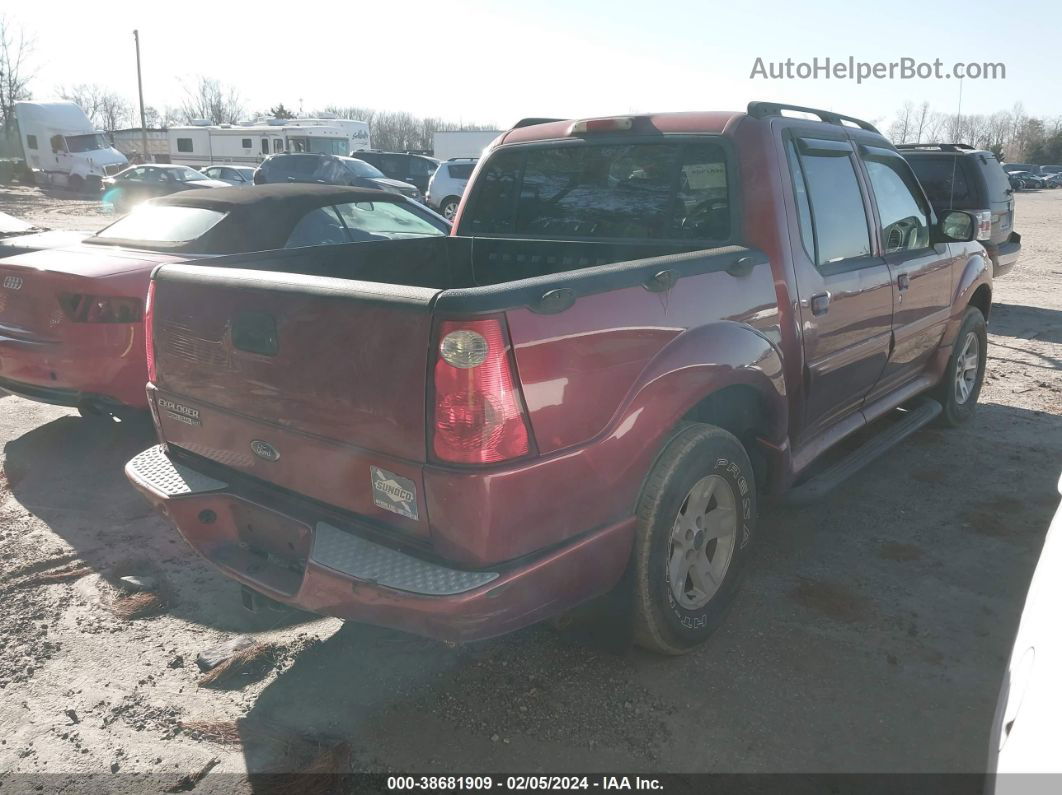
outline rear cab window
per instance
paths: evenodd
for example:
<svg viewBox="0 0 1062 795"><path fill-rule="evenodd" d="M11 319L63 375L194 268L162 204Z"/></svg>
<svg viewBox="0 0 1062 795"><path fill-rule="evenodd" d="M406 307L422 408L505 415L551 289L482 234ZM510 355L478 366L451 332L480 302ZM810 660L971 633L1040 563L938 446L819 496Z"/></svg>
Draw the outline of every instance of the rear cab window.
<svg viewBox="0 0 1062 795"><path fill-rule="evenodd" d="M602 240L629 240L633 239L727 241L731 236L734 224L727 151L718 140L698 139L655 142L566 142L496 150L477 179L458 234L475 236L516 235L527 237Z"/></svg>
<svg viewBox="0 0 1062 795"><path fill-rule="evenodd" d="M212 209L171 206L141 206L101 231L85 242L119 240L140 241L146 243L185 243L199 238L215 226L225 217L226 213Z"/></svg>

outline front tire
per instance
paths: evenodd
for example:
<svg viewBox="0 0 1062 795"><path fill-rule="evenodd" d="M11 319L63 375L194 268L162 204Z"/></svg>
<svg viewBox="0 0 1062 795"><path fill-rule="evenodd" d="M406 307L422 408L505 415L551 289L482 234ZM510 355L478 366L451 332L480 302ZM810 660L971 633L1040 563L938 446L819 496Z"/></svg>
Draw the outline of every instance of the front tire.
<svg viewBox="0 0 1062 795"><path fill-rule="evenodd" d="M732 434L716 426L693 424L682 427L655 464L645 484L637 509L638 523L632 561L633 621L635 642L647 649L669 655L684 654L705 641L717 629L736 590L752 547L757 514L754 472L744 447Z"/></svg>
<svg viewBox="0 0 1062 795"><path fill-rule="evenodd" d="M70 191L80 194L84 191L84 179L79 175L73 175L68 178L67 186Z"/></svg>
<svg viewBox="0 0 1062 795"><path fill-rule="evenodd" d="M943 378L934 396L942 405L941 423L949 427L957 427L969 420L973 414L983 381L987 357L987 330L984 316L978 308L970 306L966 310Z"/></svg>

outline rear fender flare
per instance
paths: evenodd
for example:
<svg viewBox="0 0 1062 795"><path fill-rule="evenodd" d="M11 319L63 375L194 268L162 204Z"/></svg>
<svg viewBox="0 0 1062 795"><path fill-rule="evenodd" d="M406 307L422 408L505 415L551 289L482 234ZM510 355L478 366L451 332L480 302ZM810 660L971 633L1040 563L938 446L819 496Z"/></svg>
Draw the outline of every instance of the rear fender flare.
<svg viewBox="0 0 1062 795"><path fill-rule="evenodd" d="M671 438L682 418L704 399L729 386L744 385L753 388L761 397L767 413L767 431L765 442L784 448L788 430L787 394L780 351L765 335L749 326L725 320L682 333L657 354L640 376L613 425L612 436L617 439L641 426L647 429L645 443L637 453L638 457L645 456L638 468L645 475Z"/></svg>
<svg viewBox="0 0 1062 795"><path fill-rule="evenodd" d="M991 281L992 267L990 262L983 253L977 253L969 257L963 268L954 294L952 306L952 314L947 327L943 342L944 346L949 348L954 343L966 309L978 288L985 283L991 291Z"/></svg>

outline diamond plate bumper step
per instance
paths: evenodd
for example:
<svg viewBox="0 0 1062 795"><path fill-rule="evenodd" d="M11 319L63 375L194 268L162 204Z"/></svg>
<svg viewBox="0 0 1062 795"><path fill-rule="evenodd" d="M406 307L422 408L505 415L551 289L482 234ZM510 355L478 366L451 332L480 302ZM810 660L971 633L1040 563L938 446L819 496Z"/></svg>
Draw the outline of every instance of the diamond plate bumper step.
<svg viewBox="0 0 1062 795"><path fill-rule="evenodd" d="M475 589L498 578L499 573L461 571L423 560L345 532L325 522L319 522L316 526L313 548L310 557L312 561L357 579L398 590L430 596L452 595Z"/></svg>
<svg viewBox="0 0 1062 795"><path fill-rule="evenodd" d="M310 556L311 561L360 581L424 596L445 596L463 593L480 587L498 578L498 572L466 571L454 569L416 557L362 538L325 522L317 522L315 529L313 545ZM227 483L202 474L171 460L164 452L160 444L137 455L126 464L126 472L129 478L140 485L165 497L178 497L224 490L229 487Z"/></svg>
<svg viewBox="0 0 1062 795"><path fill-rule="evenodd" d="M173 462L165 453L161 445L156 445L144 451L133 458L127 463L125 469L128 477L139 484L166 497L177 497L194 493L215 491L227 488L226 483L202 474L180 464Z"/></svg>

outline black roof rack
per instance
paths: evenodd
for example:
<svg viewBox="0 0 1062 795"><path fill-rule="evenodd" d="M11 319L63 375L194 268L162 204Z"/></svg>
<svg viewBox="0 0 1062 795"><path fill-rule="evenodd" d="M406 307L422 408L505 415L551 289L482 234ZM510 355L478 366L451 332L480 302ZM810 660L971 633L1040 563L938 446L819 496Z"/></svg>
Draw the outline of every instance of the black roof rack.
<svg viewBox="0 0 1062 795"><path fill-rule="evenodd" d="M565 120L560 118L536 117L527 117L520 120L513 125L511 129L517 129L529 126L560 121Z"/></svg>
<svg viewBox="0 0 1062 795"><path fill-rule="evenodd" d="M896 144L897 150L915 150L919 149L936 150L945 152L968 151L976 151L975 147L962 143L930 143L912 143Z"/></svg>
<svg viewBox="0 0 1062 795"><path fill-rule="evenodd" d="M450 157L446 162L460 161L461 160L476 161L480 158L477 157Z"/></svg>
<svg viewBox="0 0 1062 795"><path fill-rule="evenodd" d="M818 116L821 121L841 126L848 126L843 123L848 122L865 130L880 134L879 130L873 125L863 120L825 110L783 103L760 101L753 101L748 104L747 111L748 115L758 119L773 116L782 116L782 110L794 111Z"/></svg>

